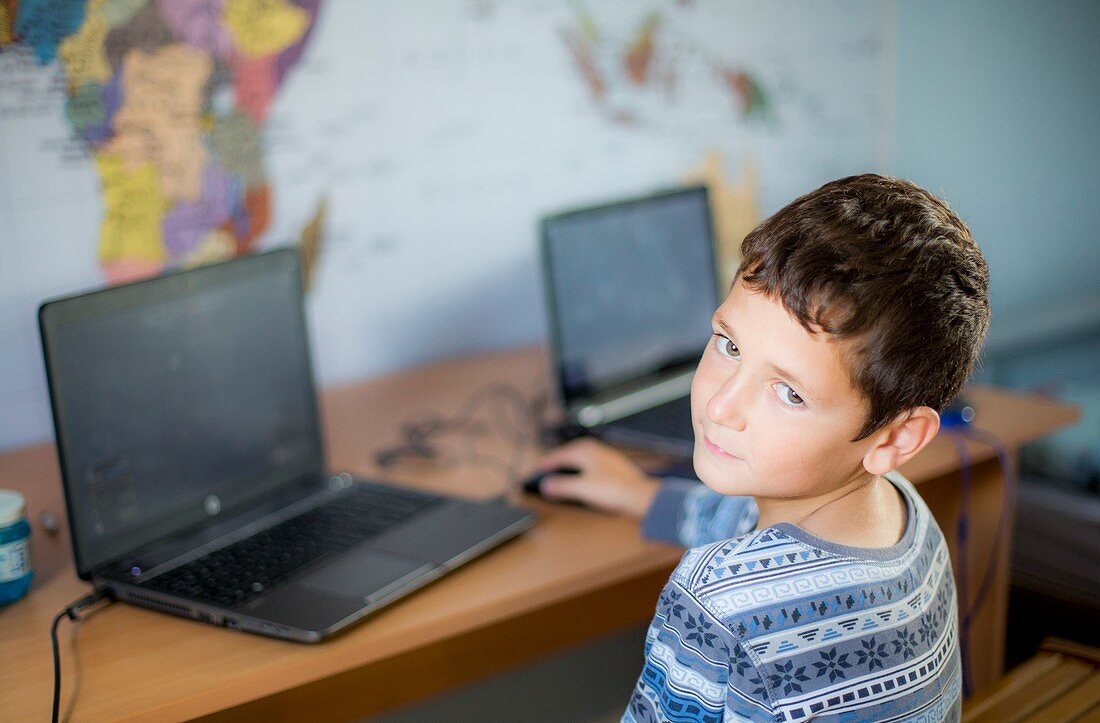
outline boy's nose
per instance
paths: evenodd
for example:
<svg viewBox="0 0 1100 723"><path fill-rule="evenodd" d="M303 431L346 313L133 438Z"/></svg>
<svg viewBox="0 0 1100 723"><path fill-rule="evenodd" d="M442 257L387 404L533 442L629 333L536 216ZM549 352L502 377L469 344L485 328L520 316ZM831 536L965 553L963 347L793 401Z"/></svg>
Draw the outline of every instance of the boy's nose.
<svg viewBox="0 0 1100 723"><path fill-rule="evenodd" d="M746 417L745 412L748 402L747 386L744 382L742 375L733 374L724 381L715 391L706 405L706 413L712 422L736 431L744 431L746 424Z"/></svg>

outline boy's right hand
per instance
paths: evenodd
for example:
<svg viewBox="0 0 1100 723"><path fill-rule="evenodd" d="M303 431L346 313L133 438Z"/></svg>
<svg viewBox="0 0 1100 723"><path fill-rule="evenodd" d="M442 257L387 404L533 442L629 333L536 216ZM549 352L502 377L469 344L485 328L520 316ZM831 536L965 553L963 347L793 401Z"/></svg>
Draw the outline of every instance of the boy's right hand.
<svg viewBox="0 0 1100 723"><path fill-rule="evenodd" d="M646 515L659 489L660 481L648 475L626 455L606 444L590 438L581 438L554 449L540 459L537 466L541 471L561 467L572 467L581 470L577 475L549 475L543 481L539 490L545 498L560 501L576 501L598 510L627 515L640 519Z"/></svg>

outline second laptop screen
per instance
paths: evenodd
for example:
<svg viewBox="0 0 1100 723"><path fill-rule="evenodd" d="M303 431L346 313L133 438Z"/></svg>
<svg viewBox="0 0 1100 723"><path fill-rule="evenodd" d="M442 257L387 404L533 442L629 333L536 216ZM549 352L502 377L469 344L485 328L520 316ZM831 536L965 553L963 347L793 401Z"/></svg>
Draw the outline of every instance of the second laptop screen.
<svg viewBox="0 0 1100 723"><path fill-rule="evenodd" d="M713 242L705 189L695 189L548 218L543 229L562 388L567 402L635 382L662 370L690 365L698 358L710 334L710 318L717 305Z"/></svg>

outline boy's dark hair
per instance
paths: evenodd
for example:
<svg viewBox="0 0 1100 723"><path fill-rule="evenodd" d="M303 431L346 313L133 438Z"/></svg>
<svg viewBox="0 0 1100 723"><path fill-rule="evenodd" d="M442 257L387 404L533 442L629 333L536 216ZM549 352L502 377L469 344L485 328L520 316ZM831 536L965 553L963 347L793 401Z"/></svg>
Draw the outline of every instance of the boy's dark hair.
<svg viewBox="0 0 1100 723"><path fill-rule="evenodd" d="M871 174L841 178L793 201L750 232L743 242L738 276L748 289L776 298L810 333L823 332L854 343L848 348L849 369L854 387L870 402L870 412L855 440L864 439L905 410L923 405L942 411L967 380L980 351L989 322L988 268L965 223L941 200L908 181Z"/></svg>

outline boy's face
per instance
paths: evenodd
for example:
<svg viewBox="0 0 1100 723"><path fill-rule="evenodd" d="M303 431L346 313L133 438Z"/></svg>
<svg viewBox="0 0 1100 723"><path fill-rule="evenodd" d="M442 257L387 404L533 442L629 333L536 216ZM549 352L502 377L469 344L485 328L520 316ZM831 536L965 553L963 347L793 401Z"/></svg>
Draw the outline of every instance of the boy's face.
<svg viewBox="0 0 1100 723"><path fill-rule="evenodd" d="M850 442L866 419L867 403L851 384L841 344L824 334L811 335L779 302L748 290L738 280L713 317L714 333L701 358L691 389L692 415L695 435L694 466L697 474L710 488L725 494L784 499L811 498L836 488L865 473L862 462L871 441Z"/></svg>

